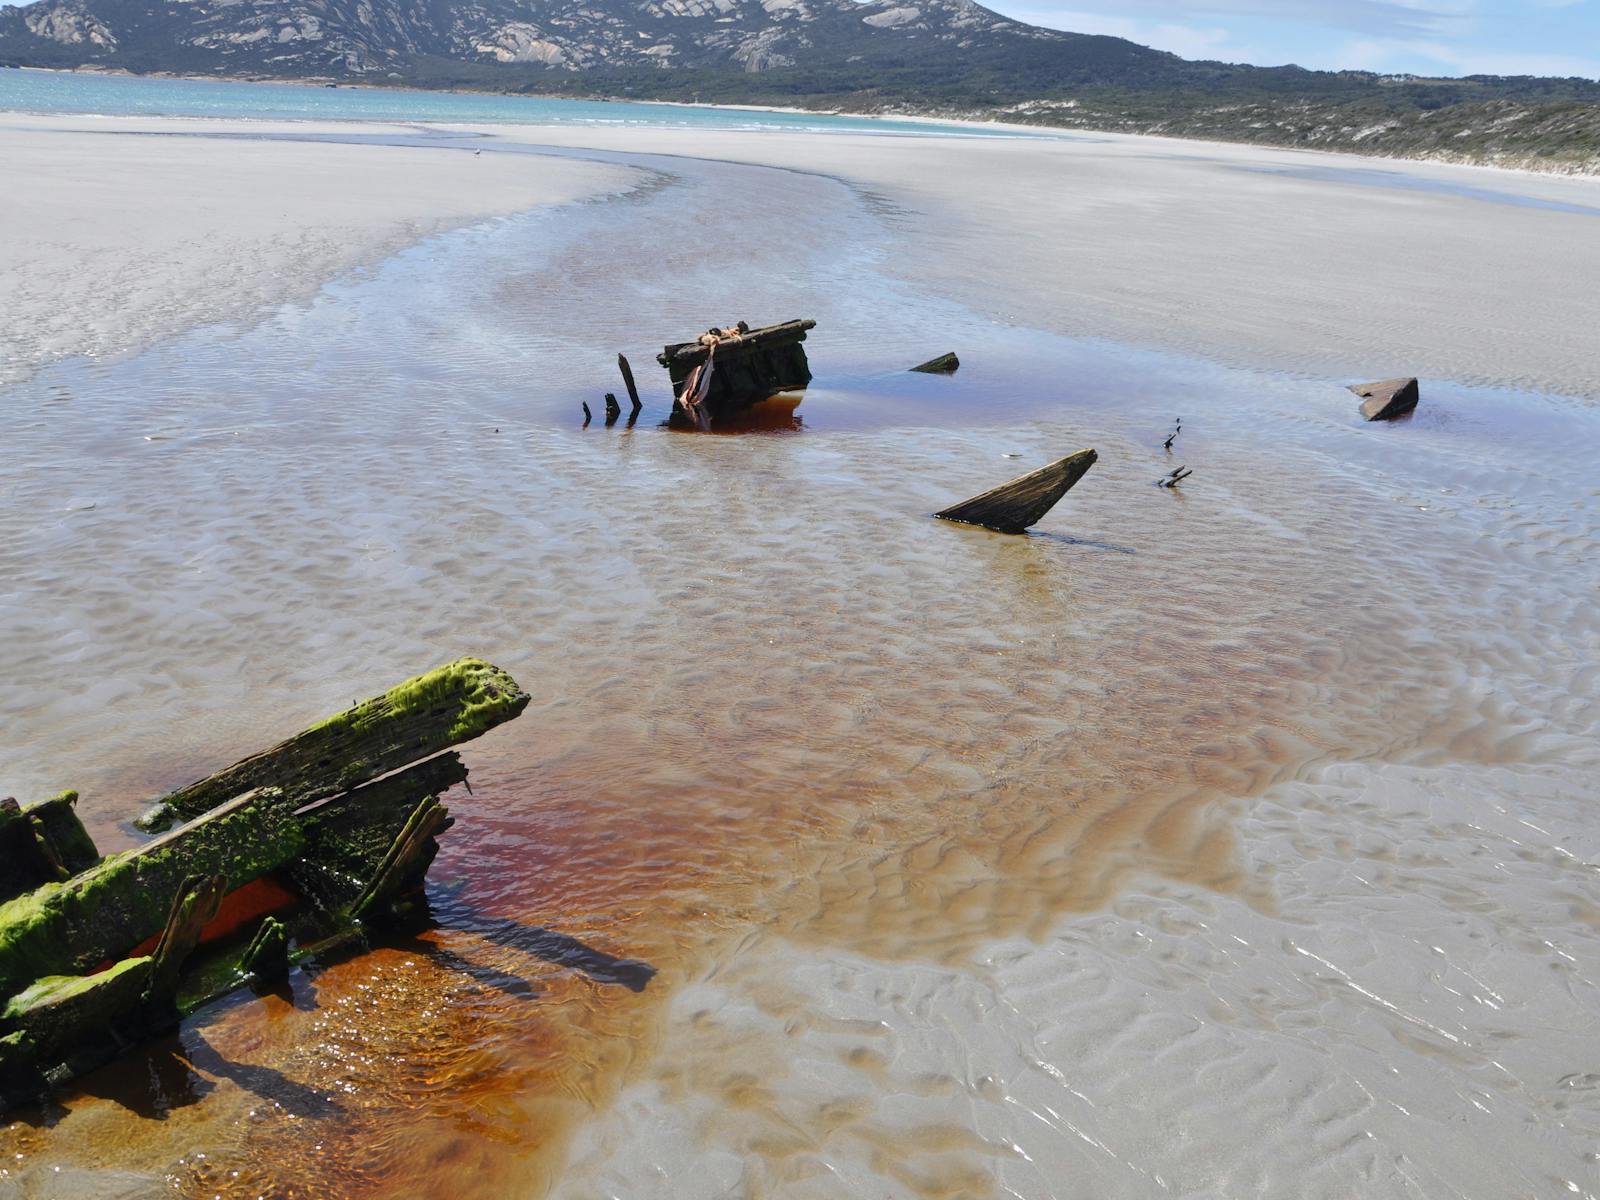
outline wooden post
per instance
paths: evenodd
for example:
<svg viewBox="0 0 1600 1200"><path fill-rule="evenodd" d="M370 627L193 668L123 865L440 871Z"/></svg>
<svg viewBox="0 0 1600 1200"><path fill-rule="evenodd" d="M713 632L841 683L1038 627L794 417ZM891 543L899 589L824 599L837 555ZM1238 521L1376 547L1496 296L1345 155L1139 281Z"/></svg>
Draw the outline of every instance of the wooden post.
<svg viewBox="0 0 1600 1200"><path fill-rule="evenodd" d="M608 427L615 424L620 416L621 411L620 406L614 394L608 393L604 396L606 419L605 423Z"/></svg>
<svg viewBox="0 0 1600 1200"><path fill-rule="evenodd" d="M632 407L632 412L636 418L642 406L635 380L629 362L623 354L619 353L618 358L618 364Z"/></svg>

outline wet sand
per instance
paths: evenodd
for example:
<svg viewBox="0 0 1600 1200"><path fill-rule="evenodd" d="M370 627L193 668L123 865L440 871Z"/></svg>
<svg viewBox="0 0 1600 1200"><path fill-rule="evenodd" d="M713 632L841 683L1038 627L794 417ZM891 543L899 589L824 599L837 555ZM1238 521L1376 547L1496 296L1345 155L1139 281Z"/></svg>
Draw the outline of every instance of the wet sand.
<svg viewBox="0 0 1600 1200"><path fill-rule="evenodd" d="M0 521L5 657L0 703L22 728L0 788L30 797L73 784L105 844L140 802L347 702L356 691L469 650L501 662L536 694L527 715L468 749L475 777L433 877L434 927L293 979L285 993L223 1006L0 1133L0 1187L48 1192L56 1169L119 1172L129 1195L739 1196L1535 1195L1597 1192L1593 982L1600 959L1600 842L1588 817L1597 744L1595 411L1580 401L1430 379L1414 420L1367 427L1336 381L1066 337L1049 323L1006 324L996 293L1034 313L1066 309L1054 276L1018 265L1006 232L928 263L942 220L890 185L939 152L919 142L883 141L871 169L885 186L718 160L855 152L762 136L695 161L653 153L600 155L648 184L609 204L567 207L443 235L247 328L201 329L119 362L61 363L0 394L17 431ZM649 409L635 429L576 428L577 401L610 387L614 360L701 325L715 318L817 316L811 388L787 433L731 439L665 433L663 380L642 373ZM928 520L935 507L1084 444L1102 461L1034 536L1014 539ZM1484 210L1558 234L1575 215L1424 192L1434 224ZM1549 360L1524 356L1566 398L1586 393L1555 338ZM951 347L966 361L951 380L904 375L896 368ZM710 260L699 241L731 213L762 211ZM1176 494L1153 481L1180 460L1197 474ZM1176 458L1159 445L1176 414L1185 420Z"/></svg>
<svg viewBox="0 0 1600 1200"><path fill-rule="evenodd" d="M420 148L382 154L355 147L244 141L224 143L177 136L212 131L252 136L296 129L292 124L4 114L0 114L0 153L9 174L0 237L0 382L15 381L39 365L70 355L122 354L202 322L253 316L265 307L311 297L322 282L441 230L535 207L609 193L625 184L625 174L572 163L499 159L473 161ZM371 132L371 126L327 126L325 133Z"/></svg>

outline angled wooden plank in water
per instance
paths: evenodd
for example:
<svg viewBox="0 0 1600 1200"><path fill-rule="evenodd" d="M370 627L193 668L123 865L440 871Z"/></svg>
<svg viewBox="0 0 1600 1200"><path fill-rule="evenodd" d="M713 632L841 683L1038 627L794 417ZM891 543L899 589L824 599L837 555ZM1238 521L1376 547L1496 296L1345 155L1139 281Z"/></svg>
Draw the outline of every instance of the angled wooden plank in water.
<svg viewBox="0 0 1600 1200"><path fill-rule="evenodd" d="M1418 380L1413 376L1352 385L1347 389L1363 399L1360 409L1362 416L1368 421L1391 420L1410 412L1417 407L1419 396Z"/></svg>
<svg viewBox="0 0 1600 1200"><path fill-rule="evenodd" d="M456 744L467 741L518 715L530 700L508 673L480 659L463 658L359 703L262 752L241 761L223 771L167 795L137 823L148 832L163 828L176 819L190 819L252 788L266 786L280 789L298 806L345 791Z"/></svg>
<svg viewBox="0 0 1600 1200"><path fill-rule="evenodd" d="M1084 449L937 513L941 519L982 526L1003 533L1020 533L1039 521L1083 476L1097 460L1097 451Z"/></svg>

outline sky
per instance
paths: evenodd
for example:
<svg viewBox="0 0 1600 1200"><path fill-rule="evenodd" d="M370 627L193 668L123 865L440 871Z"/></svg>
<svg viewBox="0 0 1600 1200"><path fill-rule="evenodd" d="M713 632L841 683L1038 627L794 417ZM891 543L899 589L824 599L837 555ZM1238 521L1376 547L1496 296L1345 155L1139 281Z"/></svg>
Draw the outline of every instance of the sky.
<svg viewBox="0 0 1600 1200"><path fill-rule="evenodd" d="M1528 74L1600 78L1600 0L978 0L1008 16L1034 24L1076 32L1109 34L1190 57L1265 65L1295 64L1316 69L1350 68L1425 75Z"/></svg>

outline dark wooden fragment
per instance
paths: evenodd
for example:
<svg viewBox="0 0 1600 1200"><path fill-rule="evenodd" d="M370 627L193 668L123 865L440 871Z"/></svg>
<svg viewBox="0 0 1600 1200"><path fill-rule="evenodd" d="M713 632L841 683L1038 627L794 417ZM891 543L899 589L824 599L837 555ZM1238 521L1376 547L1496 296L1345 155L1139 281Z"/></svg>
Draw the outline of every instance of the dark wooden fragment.
<svg viewBox="0 0 1600 1200"><path fill-rule="evenodd" d="M642 404L630 364L625 356L619 353L618 358L618 366L624 382L626 390L631 402L632 411L635 415L640 411Z"/></svg>
<svg viewBox="0 0 1600 1200"><path fill-rule="evenodd" d="M8 900L43 884L65 878L68 873L49 847L40 840L32 822L14 798L0 799L0 901Z"/></svg>
<svg viewBox="0 0 1600 1200"><path fill-rule="evenodd" d="M1094 449L1084 449L937 513L937 518L982 526L1003 533L1021 533L1042 518L1083 476L1098 459Z"/></svg>
<svg viewBox="0 0 1600 1200"><path fill-rule="evenodd" d="M284 924L275 918L266 917L238 962L239 973L263 981L280 979L287 975L290 967L288 931Z"/></svg>
<svg viewBox="0 0 1600 1200"><path fill-rule="evenodd" d="M960 367L960 362L955 352L949 352L908 369L913 372L949 374L954 372Z"/></svg>
<svg viewBox="0 0 1600 1200"><path fill-rule="evenodd" d="M467 770L457 753L450 751L301 813L305 837L305 850L283 870L293 887L328 913L339 913L355 903L382 867L385 858L419 804L431 797L436 797L467 778Z"/></svg>
<svg viewBox="0 0 1600 1200"><path fill-rule="evenodd" d="M608 427L612 425L619 419L621 412L620 404L614 394L608 393L604 396L606 418L605 423Z"/></svg>
<svg viewBox="0 0 1600 1200"><path fill-rule="evenodd" d="M1420 396L1418 381L1415 377L1409 377L1352 385L1347 389L1364 399L1359 410L1367 421L1391 420L1410 412L1417 406Z"/></svg>
<svg viewBox="0 0 1600 1200"><path fill-rule="evenodd" d="M706 398L696 413L685 413L683 398L693 370L705 361L710 348L698 341L668 345L657 360L669 370L675 398L671 424L703 427L703 418L713 419L739 411L782 392L803 389L812 379L803 344L807 332L816 322L806 318L723 337L717 342Z"/></svg>
<svg viewBox="0 0 1600 1200"><path fill-rule="evenodd" d="M587 402L582 402L581 405L584 416L583 427L587 427L592 422L592 414Z"/></svg>
<svg viewBox="0 0 1600 1200"><path fill-rule="evenodd" d="M367 700L217 774L168 795L139 821L142 828L159 829L175 817L188 819L256 786L280 788L296 806L343 792L448 747L476 737L522 712L530 699L506 672L478 659L461 659Z"/></svg>
<svg viewBox="0 0 1600 1200"><path fill-rule="evenodd" d="M28 806L24 811L33 824L36 835L70 875L87 869L97 863L101 856L76 811L77 791L66 791L50 799Z"/></svg>

